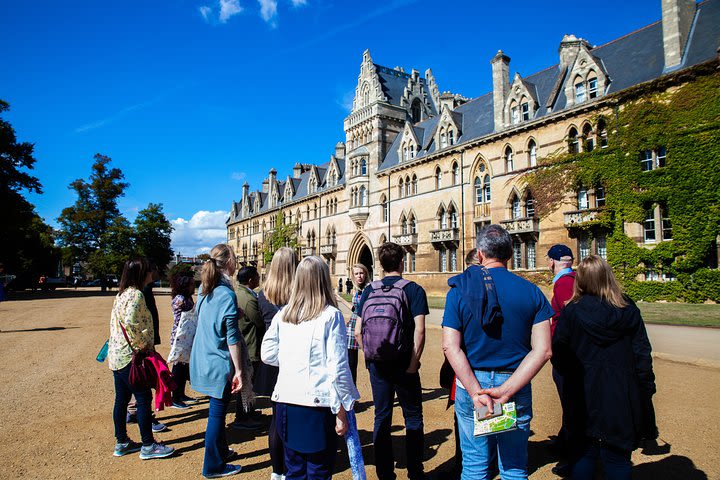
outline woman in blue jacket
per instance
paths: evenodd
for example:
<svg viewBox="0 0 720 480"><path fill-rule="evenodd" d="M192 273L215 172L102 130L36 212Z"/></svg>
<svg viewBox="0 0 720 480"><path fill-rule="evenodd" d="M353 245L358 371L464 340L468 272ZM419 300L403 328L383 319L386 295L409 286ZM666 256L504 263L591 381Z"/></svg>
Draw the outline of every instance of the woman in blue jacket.
<svg viewBox="0 0 720 480"><path fill-rule="evenodd" d="M238 311L236 298L232 285L231 278L236 269L236 259L233 251L226 244L218 244L211 250L210 257L203 266L201 277L202 282L197 304L198 324L190 359L190 375L193 389L210 397L208 420L205 438L205 450L203 474L206 478L216 478L237 474L241 469L240 465L230 465L225 462L233 452L228 447L225 431L225 414L232 394L240 392L244 402L251 397L250 367L245 345L238 327Z"/></svg>

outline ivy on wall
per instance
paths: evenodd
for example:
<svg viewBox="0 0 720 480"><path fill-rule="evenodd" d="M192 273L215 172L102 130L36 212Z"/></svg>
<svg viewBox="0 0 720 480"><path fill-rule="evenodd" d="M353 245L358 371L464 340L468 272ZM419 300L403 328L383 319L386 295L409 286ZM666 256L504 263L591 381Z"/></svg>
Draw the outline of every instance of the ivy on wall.
<svg viewBox="0 0 720 480"><path fill-rule="evenodd" d="M709 299L720 301L720 271L707 269L707 265L720 230L720 76L716 62L683 73L680 85L668 88L659 82L639 87L616 98L614 113L603 118L608 128L609 147L576 154L560 153L540 159L541 168L527 175L526 179L537 201L536 211L542 218L557 210L568 191L577 191L578 186L605 188L606 205L594 221L579 226L591 235L601 227L607 232L607 258L630 296L637 299L655 300L659 299L697 301ZM665 207L672 226L672 240L659 242L651 249L639 246L624 232L625 222L643 223L646 211L658 203ZM661 147L667 148L666 166L643 172L639 156L642 151L657 150ZM658 282L637 282L635 278L649 268L675 276L678 281L655 286ZM590 119L595 126L600 117Z"/></svg>

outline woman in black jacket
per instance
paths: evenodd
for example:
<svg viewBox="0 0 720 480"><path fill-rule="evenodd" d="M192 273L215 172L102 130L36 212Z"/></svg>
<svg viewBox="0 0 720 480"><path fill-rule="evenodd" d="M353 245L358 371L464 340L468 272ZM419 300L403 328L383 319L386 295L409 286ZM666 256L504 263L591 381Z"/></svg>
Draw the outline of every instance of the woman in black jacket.
<svg viewBox="0 0 720 480"><path fill-rule="evenodd" d="M658 438L651 398L655 391L654 373L652 369L651 348L639 309L631 300L623 295L608 263L598 256L590 255L578 265L574 294L561 314L553 339L553 352L552 363L564 378L562 401L570 437L568 443L571 447L572 478L576 480L592 479L598 457L603 465L606 479L631 479L631 453L643 438Z"/></svg>

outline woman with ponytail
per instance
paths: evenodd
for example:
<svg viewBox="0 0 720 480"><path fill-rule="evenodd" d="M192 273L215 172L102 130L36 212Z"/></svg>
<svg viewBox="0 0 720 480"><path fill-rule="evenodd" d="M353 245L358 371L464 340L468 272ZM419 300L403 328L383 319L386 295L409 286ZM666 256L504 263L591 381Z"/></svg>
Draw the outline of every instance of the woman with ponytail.
<svg viewBox="0 0 720 480"><path fill-rule="evenodd" d="M231 279L236 269L235 253L226 244L218 244L210 251L210 257L203 266L197 305L198 324L190 359L190 374L193 389L210 397L208 420L205 438L205 454L202 474L207 478L217 478L237 474L241 469L240 465L227 464L226 460L233 454L227 443L225 431L225 414L232 394L240 392L242 401L252 401L249 360L242 336L238 328L238 307Z"/></svg>

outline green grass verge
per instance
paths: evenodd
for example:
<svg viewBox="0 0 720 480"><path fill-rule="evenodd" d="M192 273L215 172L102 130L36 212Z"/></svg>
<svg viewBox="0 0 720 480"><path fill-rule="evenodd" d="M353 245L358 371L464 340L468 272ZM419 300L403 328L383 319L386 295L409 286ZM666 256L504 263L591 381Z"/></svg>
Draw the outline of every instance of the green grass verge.
<svg viewBox="0 0 720 480"><path fill-rule="evenodd" d="M649 302L639 302L638 305L642 313L643 318L646 323L675 325L681 325L707 327L720 327L720 304L700 304ZM430 308L437 309L444 309L445 301L445 296L428 296L428 303Z"/></svg>
<svg viewBox="0 0 720 480"><path fill-rule="evenodd" d="M343 298L343 299L350 303L352 303L352 295L343 293L338 295Z"/></svg>

